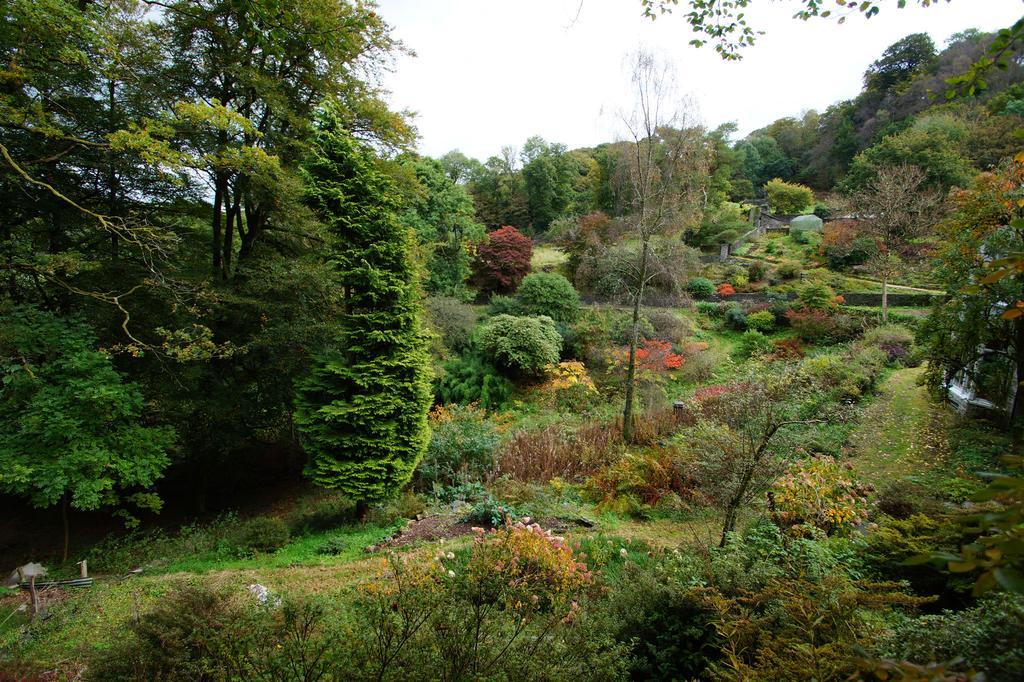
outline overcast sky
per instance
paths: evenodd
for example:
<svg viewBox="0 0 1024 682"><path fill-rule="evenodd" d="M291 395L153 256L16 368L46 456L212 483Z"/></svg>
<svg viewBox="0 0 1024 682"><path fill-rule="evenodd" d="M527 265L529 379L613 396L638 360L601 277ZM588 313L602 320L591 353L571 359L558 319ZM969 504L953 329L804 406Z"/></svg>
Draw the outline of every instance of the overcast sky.
<svg viewBox="0 0 1024 682"><path fill-rule="evenodd" d="M927 31L940 49L951 34L970 27L991 31L1009 25L1022 15L1022 0L955 0L925 8L896 9L894 0L883 1L881 14L869 20L852 15L840 26L834 19L792 20L797 0L758 1L747 11L750 23L766 32L739 62L723 62L709 46L694 48L682 11L651 21L642 17L640 0L476 0L379 0L380 12L416 57L400 57L385 81L393 107L416 112L420 152L435 157L455 148L481 160L497 153L503 144L520 146L531 134L574 147L590 146L617 137L615 112L631 106L624 57L641 46L672 61L677 70L680 88L695 98L702 121L711 128L729 120L738 122L741 136L782 116L794 116L857 95L865 68L889 45L909 33Z"/></svg>

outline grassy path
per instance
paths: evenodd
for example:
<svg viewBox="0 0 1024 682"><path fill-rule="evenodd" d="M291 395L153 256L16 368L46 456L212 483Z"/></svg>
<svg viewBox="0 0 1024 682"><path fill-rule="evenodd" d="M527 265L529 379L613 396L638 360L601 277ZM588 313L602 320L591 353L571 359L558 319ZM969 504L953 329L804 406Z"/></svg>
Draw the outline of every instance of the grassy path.
<svg viewBox="0 0 1024 682"><path fill-rule="evenodd" d="M952 415L948 408L931 400L922 386L916 384L924 369L920 368L894 370L885 380L876 399L865 408L858 426L851 437L852 458L851 463L859 477L879 490L896 480L923 475L933 468L942 466L947 455L946 432Z"/></svg>

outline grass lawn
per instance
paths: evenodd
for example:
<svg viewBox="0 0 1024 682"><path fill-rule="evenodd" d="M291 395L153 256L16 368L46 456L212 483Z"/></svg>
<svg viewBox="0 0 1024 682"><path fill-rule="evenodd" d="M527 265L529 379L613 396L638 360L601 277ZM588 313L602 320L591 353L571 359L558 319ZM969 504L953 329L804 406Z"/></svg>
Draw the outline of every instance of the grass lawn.
<svg viewBox="0 0 1024 682"><path fill-rule="evenodd" d="M553 246L542 245L534 247L531 263L531 271L536 272L547 271L558 272L567 261L568 257L562 250Z"/></svg>
<svg viewBox="0 0 1024 682"><path fill-rule="evenodd" d="M853 452L852 464L858 476L879 490L898 480L926 476L930 471L943 468L948 454L946 435L952 420L952 412L946 407L931 400L924 387L916 384L924 369L920 368L899 369L890 373L880 387L879 394L865 409L850 441Z"/></svg>

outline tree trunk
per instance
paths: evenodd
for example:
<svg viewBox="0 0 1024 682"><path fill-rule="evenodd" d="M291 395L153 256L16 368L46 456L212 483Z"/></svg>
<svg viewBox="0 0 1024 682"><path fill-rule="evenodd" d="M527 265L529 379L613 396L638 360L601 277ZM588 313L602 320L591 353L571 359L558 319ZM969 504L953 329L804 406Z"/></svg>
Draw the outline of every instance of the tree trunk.
<svg viewBox="0 0 1024 682"><path fill-rule="evenodd" d="M883 276L882 281L882 320L883 324L887 324L888 320L888 302L887 298L888 292L888 276Z"/></svg>
<svg viewBox="0 0 1024 682"><path fill-rule="evenodd" d="M369 508L368 502L364 500L358 500L356 503L355 514L360 523L365 524L368 518Z"/></svg>
<svg viewBox="0 0 1024 682"><path fill-rule="evenodd" d="M63 535L63 548L62 563L66 563L68 559L69 553L70 538L69 527L68 502L68 494L66 491L62 497L61 509L62 511Z"/></svg>
<svg viewBox="0 0 1024 682"><path fill-rule="evenodd" d="M219 276L221 272L222 232L222 210L226 185L226 181L219 173L215 179L215 189L212 226L212 243L211 247L212 255L212 272L214 277Z"/></svg>
<svg viewBox="0 0 1024 682"><path fill-rule="evenodd" d="M649 247L649 239L645 239L642 246L639 281L633 308L625 397L625 404L623 412L623 438L626 443L632 443L634 438L633 421L633 412L635 396L636 355L638 343L640 313L646 277Z"/></svg>
<svg viewBox="0 0 1024 682"><path fill-rule="evenodd" d="M1013 395L1008 417L1008 426L1012 435L1012 455L1020 454L1022 445L1024 445L1024 388L1022 384L1024 380L1024 317L1017 317L1014 321L1014 360Z"/></svg>

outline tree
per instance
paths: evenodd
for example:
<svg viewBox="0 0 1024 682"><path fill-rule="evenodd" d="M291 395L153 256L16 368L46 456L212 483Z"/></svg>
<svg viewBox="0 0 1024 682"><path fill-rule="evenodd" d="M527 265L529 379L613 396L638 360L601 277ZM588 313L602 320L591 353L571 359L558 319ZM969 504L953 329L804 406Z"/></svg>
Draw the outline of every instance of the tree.
<svg viewBox="0 0 1024 682"><path fill-rule="evenodd" d="M568 210L575 198L574 177L579 175L574 159L567 152L563 145L549 144L540 137L531 137L524 145L522 153L523 168L522 173L532 228L536 232L544 232L552 222Z"/></svg>
<svg viewBox="0 0 1024 682"><path fill-rule="evenodd" d="M926 186L944 192L955 186L966 186L975 172L965 153L965 148L968 138L968 128L963 122L949 115L922 116L905 130L885 137L880 141L857 155L851 163L848 174L839 185L841 191L852 193L869 185L882 166L914 166L924 173Z"/></svg>
<svg viewBox="0 0 1024 682"><path fill-rule="evenodd" d="M879 169L875 179L869 186L854 197L854 204L864 218L865 231L874 237L879 245L879 256L874 259L872 264L875 272L882 280L882 322L888 322L887 294L889 281L899 270L900 263L898 257L900 251L925 234L938 220L942 201L939 195L925 187L926 177L920 169L912 166L887 166Z"/></svg>
<svg viewBox="0 0 1024 682"><path fill-rule="evenodd" d="M382 104L378 92L358 78L362 69L375 69L395 45L387 26L371 6L339 0L316 2L308 0L252 0L242 3L219 0L176 0L166 3L159 36L166 49L162 79L170 85L162 127L157 121L147 122L127 135L124 144L143 145L160 138L177 154L164 157L206 176L212 189L211 266L222 280L232 277L234 257L244 261L267 230L280 229L279 215L301 199L295 176L298 163L311 134L317 105L327 97L343 103L339 111L351 131L382 144L400 146L411 141L411 131L400 116L392 115Z"/></svg>
<svg viewBox="0 0 1024 682"><path fill-rule="evenodd" d="M706 180L708 161L703 132L695 129L680 107L673 111L674 82L668 66L657 63L653 56L640 51L632 59L632 84L635 98L634 111L621 117L629 136L628 156L622 160L626 174L633 212L630 218L632 233L639 243L638 258L630 264L631 271L625 280L630 286L633 304L623 416L623 437L628 442L632 442L636 370L636 355L640 334L641 311L646 287L657 274L650 270L651 242L655 236L677 226L690 214L699 211L696 195Z"/></svg>
<svg viewBox="0 0 1024 682"><path fill-rule="evenodd" d="M0 455L0 490L27 498L34 507L45 508L60 504L64 529L63 559L67 561L70 542L68 509L91 510L130 503L140 508L158 510L162 503L150 490L170 462L168 452L174 441L173 429L144 424L144 399L137 385L126 381L113 367L110 356L96 349L96 338L88 326L79 321L68 321L33 307L19 307L0 314L0 359L4 363L0 375ZM122 509L121 513L131 522L131 516Z"/></svg>
<svg viewBox="0 0 1024 682"><path fill-rule="evenodd" d="M766 193L770 208L777 214L790 214L803 213L813 206L814 198L813 191L804 185L788 183L778 178L774 178L765 185Z"/></svg>
<svg viewBox="0 0 1024 682"><path fill-rule="evenodd" d="M315 363L309 375L297 384L295 417L309 460L307 472L320 486L339 489L355 499L364 513L368 502L382 499L407 483L427 446L430 434L426 416L431 402L430 367L426 336L421 326L415 270L411 255L411 235L396 217L397 199L395 187L369 149L350 136L333 106L324 110L316 140L305 168L310 202L338 239L332 257L337 284L344 292L344 311L333 347Z"/></svg>
<svg viewBox="0 0 1024 682"><path fill-rule="evenodd" d="M880 92L886 92L910 80L921 70L933 63L936 57L936 51L934 43L926 33L914 33L903 38L888 47L883 53L882 57L871 64L864 76L865 87Z"/></svg>
<svg viewBox="0 0 1024 682"><path fill-rule="evenodd" d="M485 242L477 246L477 254L473 263L474 283L483 291L489 293L507 293L515 291L530 269L533 247L532 241L512 226L505 226L488 234Z"/></svg>
<svg viewBox="0 0 1024 682"><path fill-rule="evenodd" d="M994 403L1009 398L1008 420L1017 439L1021 439L1021 418L1024 414L1024 393L1016 385L1024 373L1024 318L1021 314L1024 288L1014 256L1024 252L1024 216L1018 203L1020 183L1024 177L1024 164L1016 161L1006 163L995 172L979 174L969 188L951 193L952 214L937 226L943 244L935 271L948 297L934 307L917 334L928 355L927 377L930 385L937 390L944 390L952 378L957 377L970 382L982 392L989 391Z"/></svg>
<svg viewBox="0 0 1024 682"><path fill-rule="evenodd" d="M827 420L821 415L822 397L793 367L772 368L764 367L756 374L750 374L726 385L706 387L695 393L695 410L699 420L695 429L687 432L687 443L698 455L699 476L716 492L713 502L725 512L720 545L724 547L729 533L734 532L740 510L768 489L785 467L783 456L791 446L784 437L790 427L823 423Z"/></svg>
<svg viewBox="0 0 1024 682"><path fill-rule="evenodd" d="M442 164L432 159L421 158L408 162L415 175L416 183L409 193L402 219L426 248L426 289L432 293L466 300L469 296L465 281L470 274L469 257L466 247L466 242L476 242L483 238L485 228L476 222L472 198L463 186L458 185L445 174Z"/></svg>

